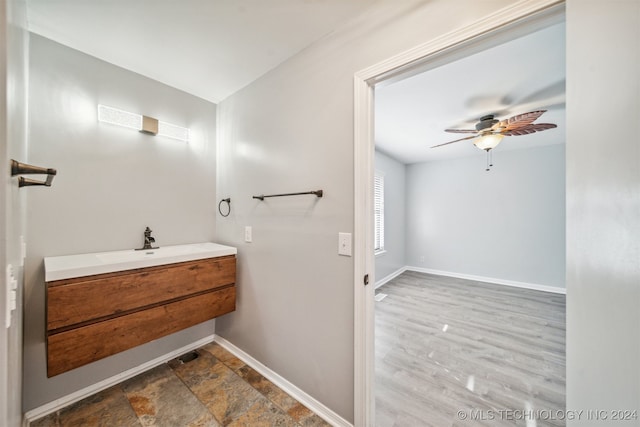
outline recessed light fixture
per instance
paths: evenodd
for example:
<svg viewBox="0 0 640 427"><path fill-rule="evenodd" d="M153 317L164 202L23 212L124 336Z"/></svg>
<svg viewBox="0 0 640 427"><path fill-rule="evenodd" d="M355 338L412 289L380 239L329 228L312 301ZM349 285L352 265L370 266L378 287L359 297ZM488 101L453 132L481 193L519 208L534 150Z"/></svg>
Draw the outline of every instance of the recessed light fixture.
<svg viewBox="0 0 640 427"><path fill-rule="evenodd" d="M116 108L103 105L98 105L98 120L102 122L113 124L137 130L146 134L157 135L175 139L187 142L189 141L189 129L135 113L129 112Z"/></svg>

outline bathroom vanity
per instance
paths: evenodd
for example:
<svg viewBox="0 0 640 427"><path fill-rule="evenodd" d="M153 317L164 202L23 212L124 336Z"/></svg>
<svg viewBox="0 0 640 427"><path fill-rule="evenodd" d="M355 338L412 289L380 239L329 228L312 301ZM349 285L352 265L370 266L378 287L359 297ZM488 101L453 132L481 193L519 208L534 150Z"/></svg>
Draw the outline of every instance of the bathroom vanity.
<svg viewBox="0 0 640 427"><path fill-rule="evenodd" d="M47 375L51 377L189 327L235 310L236 248L211 243L173 246L143 251L121 251L45 258L47 367Z"/></svg>

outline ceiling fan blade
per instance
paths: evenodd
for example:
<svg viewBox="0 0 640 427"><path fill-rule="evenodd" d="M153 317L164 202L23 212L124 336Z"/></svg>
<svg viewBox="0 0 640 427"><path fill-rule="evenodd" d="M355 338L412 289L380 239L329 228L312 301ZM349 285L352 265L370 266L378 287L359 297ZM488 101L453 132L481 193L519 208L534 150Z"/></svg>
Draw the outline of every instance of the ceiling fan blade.
<svg viewBox="0 0 640 427"><path fill-rule="evenodd" d="M537 110L513 116L505 120L499 122L492 127L495 130L501 130L502 133L513 130L521 128L527 126L531 124L547 110Z"/></svg>
<svg viewBox="0 0 640 427"><path fill-rule="evenodd" d="M525 135L546 130L558 127L557 125L548 123L540 123L538 124L530 124L525 126L510 130L506 130L500 133L506 136L514 136Z"/></svg>
<svg viewBox="0 0 640 427"><path fill-rule="evenodd" d="M465 129L445 129L445 132L454 133L478 133L478 131L477 130Z"/></svg>
<svg viewBox="0 0 640 427"><path fill-rule="evenodd" d="M504 109L512 105L514 100L510 96L506 96L502 93L498 94L495 93L491 94L485 94L470 96L464 103L465 110L469 112L475 112L476 114L474 118L478 118L493 112Z"/></svg>
<svg viewBox="0 0 640 427"><path fill-rule="evenodd" d="M466 140L472 139L477 137L477 135L472 135L474 136L471 136L455 140L451 141L441 144L430 147L430 148L434 148L443 146L451 144L457 142L461 141Z"/></svg>
<svg viewBox="0 0 640 427"><path fill-rule="evenodd" d="M539 104L547 99L560 97L564 99L566 91L566 79L562 79L542 88L539 88L533 92L517 100L516 104L526 104L535 103Z"/></svg>

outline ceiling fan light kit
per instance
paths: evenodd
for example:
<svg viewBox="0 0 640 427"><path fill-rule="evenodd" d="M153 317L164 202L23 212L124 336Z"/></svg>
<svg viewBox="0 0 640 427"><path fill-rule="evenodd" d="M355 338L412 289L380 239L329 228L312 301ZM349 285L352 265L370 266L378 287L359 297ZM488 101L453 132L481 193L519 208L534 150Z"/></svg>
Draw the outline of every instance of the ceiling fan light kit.
<svg viewBox="0 0 640 427"><path fill-rule="evenodd" d="M473 141L473 144L478 148L482 150L490 150L494 148L501 142L505 135L499 134L494 134L490 133L482 136Z"/></svg>
<svg viewBox="0 0 640 427"><path fill-rule="evenodd" d="M481 117L474 129L445 129L445 132L456 133L465 133L473 135L430 147L433 148L439 147L451 144L456 142L474 139L473 144L478 148L487 152L487 172L492 165L490 159L490 151L498 145L505 136L516 136L525 135L558 127L554 124L546 123L532 123L547 110L537 110L516 115L504 120L496 120L493 114Z"/></svg>

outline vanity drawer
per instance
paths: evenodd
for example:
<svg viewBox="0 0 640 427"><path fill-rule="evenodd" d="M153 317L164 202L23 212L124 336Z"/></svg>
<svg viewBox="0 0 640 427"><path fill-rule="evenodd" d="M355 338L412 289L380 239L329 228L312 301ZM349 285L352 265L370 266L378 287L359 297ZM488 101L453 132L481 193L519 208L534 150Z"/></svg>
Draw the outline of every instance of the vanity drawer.
<svg viewBox="0 0 640 427"><path fill-rule="evenodd" d="M92 362L151 341L235 310L236 291L234 284L214 291L209 291L166 304L131 313L103 321L47 335L47 376L51 377Z"/></svg>
<svg viewBox="0 0 640 427"><path fill-rule="evenodd" d="M194 294L227 286L235 283L236 261L235 256L226 256L119 272L47 282L47 331L61 330L125 314L147 307L184 298Z"/></svg>

